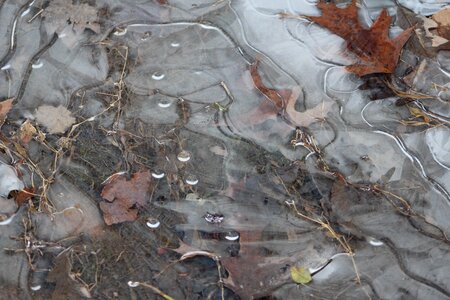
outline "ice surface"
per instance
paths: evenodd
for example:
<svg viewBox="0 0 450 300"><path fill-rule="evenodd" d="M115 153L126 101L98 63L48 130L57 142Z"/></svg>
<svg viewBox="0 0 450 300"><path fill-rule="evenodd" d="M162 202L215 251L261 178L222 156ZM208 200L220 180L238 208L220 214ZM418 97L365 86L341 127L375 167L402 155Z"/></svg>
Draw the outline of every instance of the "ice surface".
<svg viewBox="0 0 450 300"><path fill-rule="evenodd" d="M449 299L450 165L448 86L448 51L423 61L420 72L409 79L416 90L439 98L415 103L437 123L427 128L405 124L412 111L405 106L395 106L396 96L371 102L369 93L358 88L365 81L345 71L345 66L355 61L342 39L305 19L279 18L281 12L305 15L319 15L313 0L182 1L94 1L0 1L0 98L17 97L3 129L0 174L1 213L13 217L0 227L0 248L17 249L1 254L0 284L13 294L18 285L25 297L48 299L61 291L75 293L70 287L84 286L98 299L144 299L155 297L151 289L129 288L127 281L149 282L175 298L221 298L221 293L216 261L200 257L173 264L186 251L207 251L221 257L226 295L238 294L243 298L272 295L281 299ZM104 180L120 171L126 177L145 168L153 172L152 187L136 221L105 227L98 207ZM259 60L258 72L267 87L291 93L281 111L254 85L249 66ZM369 27L383 8L396 15L397 1L364 0L360 4L360 18ZM397 3L426 16L449 4L443 1L398 1ZM289 278L289 268L294 265L319 270L309 285L295 285ZM32 186L37 187L32 206L16 207L8 196L10 191ZM62 107L69 125L60 130L48 130L59 119L47 113L35 118L38 107ZM56 259L68 255L70 275L64 271L59 283L47 276ZM38 133L26 144L14 133L28 118ZM76 7L83 11L82 17L67 10ZM414 60L409 51L401 67ZM149 219L159 223L159 227L146 226ZM393 27L392 36L401 30Z"/></svg>

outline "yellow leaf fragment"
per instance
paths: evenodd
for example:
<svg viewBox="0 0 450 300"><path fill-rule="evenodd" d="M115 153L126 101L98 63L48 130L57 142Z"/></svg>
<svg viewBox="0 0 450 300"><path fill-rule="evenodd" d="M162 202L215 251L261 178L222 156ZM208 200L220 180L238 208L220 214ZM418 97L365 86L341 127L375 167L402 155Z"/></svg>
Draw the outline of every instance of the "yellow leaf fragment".
<svg viewBox="0 0 450 300"><path fill-rule="evenodd" d="M306 284L312 281L312 277L310 272L309 269L302 267L297 267L295 266L290 269L291 277L294 282L298 284Z"/></svg>

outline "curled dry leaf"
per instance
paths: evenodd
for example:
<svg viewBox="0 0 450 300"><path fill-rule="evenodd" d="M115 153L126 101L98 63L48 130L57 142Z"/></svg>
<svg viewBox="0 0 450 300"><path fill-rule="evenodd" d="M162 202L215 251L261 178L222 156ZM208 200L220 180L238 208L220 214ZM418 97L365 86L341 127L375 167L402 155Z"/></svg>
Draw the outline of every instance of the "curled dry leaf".
<svg viewBox="0 0 450 300"><path fill-rule="evenodd" d="M17 206L20 206L27 203L29 199L30 199L33 197L35 189L32 187L28 188L26 188L20 191L16 191L12 192L11 193L14 198L15 202L16 202Z"/></svg>
<svg viewBox="0 0 450 300"><path fill-rule="evenodd" d="M269 88L264 85L260 76L257 68L259 64L258 60L250 67L250 71L255 87L269 99L275 105L270 105L270 103L264 102L259 105L256 110L249 114L247 119L253 124L256 124L264 120L271 118L275 118L278 112L285 108L288 118L295 126L306 127L320 119L323 119L331 109L332 103L330 102L325 102L303 112L297 111L295 107L298 100L301 94L301 89L297 86L292 89L282 89L278 90Z"/></svg>
<svg viewBox="0 0 450 300"><path fill-rule="evenodd" d="M352 0L351 4L344 8L338 8L335 4L320 0L316 6L322 11L322 16L307 16L310 20L315 22L341 37L347 42L347 49L353 53L359 58L359 62L346 67L347 70L360 76L376 73L391 73L395 70L401 50L406 42L409 38L413 29L412 27L405 30L394 39L389 39L389 28L392 21L385 8L381 13L374 23L369 29L362 26L358 19L356 0Z"/></svg>
<svg viewBox="0 0 450 300"><path fill-rule="evenodd" d="M103 189L101 195L104 200L100 204L100 209L102 210L105 223L109 225L120 223L127 221L133 221L137 219L138 215L138 208L144 205L147 197L147 194L152 182L149 169L135 173L129 181L123 176L116 176L109 180Z"/></svg>
<svg viewBox="0 0 450 300"><path fill-rule="evenodd" d="M18 134L20 143L25 146L30 142L37 133L37 131L35 127L33 126L29 120L26 120L21 126Z"/></svg>
<svg viewBox="0 0 450 300"><path fill-rule="evenodd" d="M257 61L251 65L250 69L250 73L253 80L253 82L256 88L264 94L268 99L272 101L275 106L279 109L281 109L285 100L283 99L283 95L288 97L290 93L289 94L289 90L281 90L283 91L268 88L263 84L262 79L258 72L259 60L255 60Z"/></svg>

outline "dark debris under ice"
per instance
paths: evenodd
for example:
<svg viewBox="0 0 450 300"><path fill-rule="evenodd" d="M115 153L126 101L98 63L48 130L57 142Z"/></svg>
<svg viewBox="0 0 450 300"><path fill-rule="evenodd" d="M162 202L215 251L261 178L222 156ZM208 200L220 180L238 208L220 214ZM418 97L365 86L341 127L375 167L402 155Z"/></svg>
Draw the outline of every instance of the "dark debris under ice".
<svg viewBox="0 0 450 300"><path fill-rule="evenodd" d="M450 143L448 94L436 93L440 101L418 103L444 125L413 129L399 122L410 114L405 106L396 106L392 99L370 101L367 92L357 89L363 81L344 70L352 60L340 38L305 20L281 19L280 12L304 15L319 14L312 0L133 0L33 0L0 0L0 99L14 98L13 107L1 129L0 146L0 273L1 299L206 299L246 299L266 297L276 299L450 299ZM142 169L152 173L150 189L135 221L106 226L99 206L102 189L110 176L131 176ZM414 1L366 0L360 1L360 18L369 26L384 7L394 16L400 4L419 14L429 15L449 4L444 1ZM416 89L425 91L432 81L449 89L449 52L441 52L436 59L428 59L426 72L416 82ZM271 88L290 91L285 109L279 110L253 84L249 67L258 60L261 80ZM292 266L307 268L313 276L310 284L298 285L289 277ZM11 192L27 187L36 188L28 204L18 206L10 197ZM405 50L403 61L413 60L414 52ZM400 27L392 25L392 34L398 34ZM33 135L24 143L25 135Z"/></svg>

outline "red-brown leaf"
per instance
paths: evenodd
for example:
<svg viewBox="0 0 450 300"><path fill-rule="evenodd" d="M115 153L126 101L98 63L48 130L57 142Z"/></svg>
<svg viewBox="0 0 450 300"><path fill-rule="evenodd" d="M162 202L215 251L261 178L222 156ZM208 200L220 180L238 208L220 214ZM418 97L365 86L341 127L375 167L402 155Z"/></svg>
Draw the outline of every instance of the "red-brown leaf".
<svg viewBox="0 0 450 300"><path fill-rule="evenodd" d="M345 8L340 9L334 3L326 3L322 0L316 5L322 12L322 16L315 17L313 16L307 17L311 20L321 25L344 39L347 43L347 49L358 56L360 62L346 67L347 70L360 76L375 73L391 73L395 70L401 50L411 34L413 27L409 28L404 31L394 39L390 39L388 35L391 19L386 10L384 9L371 28L364 28L360 23L358 19L356 4L356 0L353 0L352 3Z"/></svg>
<svg viewBox="0 0 450 300"><path fill-rule="evenodd" d="M13 196L18 207L19 206L20 206L27 202L27 201L33 197L34 192L34 188L30 187L31 188L26 188L20 191L13 193Z"/></svg>
<svg viewBox="0 0 450 300"><path fill-rule="evenodd" d="M145 205L147 194L151 184L151 178L150 171L146 170L135 173L129 181L122 176L117 176L111 179L104 187L101 194L104 200L107 200L100 203L100 209L102 210L105 223L110 225L127 221L133 221L137 219L138 213L138 207Z"/></svg>
<svg viewBox="0 0 450 300"><path fill-rule="evenodd" d="M263 84L262 79L258 72L258 68L259 62L257 59L256 62L251 65L250 71L255 87L269 99L278 109L282 109L287 98L289 98L291 91L289 90L279 90L271 89L267 87Z"/></svg>
<svg viewBox="0 0 450 300"><path fill-rule="evenodd" d="M9 111L10 111L13 105L13 98L11 98L0 102L0 126L3 124Z"/></svg>

